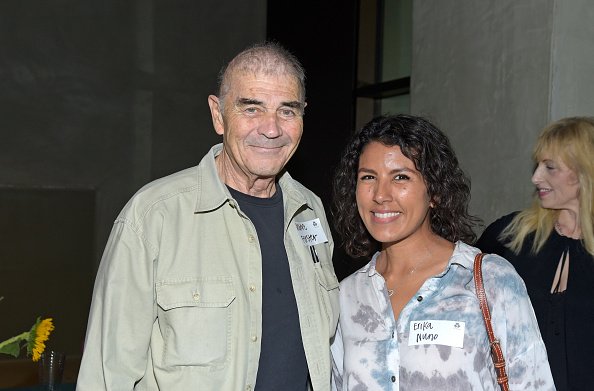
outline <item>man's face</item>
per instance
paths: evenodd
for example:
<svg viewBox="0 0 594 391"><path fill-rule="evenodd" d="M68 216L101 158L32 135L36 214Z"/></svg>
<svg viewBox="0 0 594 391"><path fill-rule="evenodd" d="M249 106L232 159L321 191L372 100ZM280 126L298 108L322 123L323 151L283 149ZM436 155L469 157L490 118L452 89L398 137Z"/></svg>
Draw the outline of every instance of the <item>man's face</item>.
<svg viewBox="0 0 594 391"><path fill-rule="evenodd" d="M303 114L304 104L300 100L300 92L299 85L295 77L287 75L276 75L256 74L248 72L230 74L229 91L224 99L223 113L217 96L210 96L209 101L215 129L218 134L223 135L223 157L226 183L239 190L247 183L260 179L274 178L282 169L294 153L301 139L303 128Z"/></svg>

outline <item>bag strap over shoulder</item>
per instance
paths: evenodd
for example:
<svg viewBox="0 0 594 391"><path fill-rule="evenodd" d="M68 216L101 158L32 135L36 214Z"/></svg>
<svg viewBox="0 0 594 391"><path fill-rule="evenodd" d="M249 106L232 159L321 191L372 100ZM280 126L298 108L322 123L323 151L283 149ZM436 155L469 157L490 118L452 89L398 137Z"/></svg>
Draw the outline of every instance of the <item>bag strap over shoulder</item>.
<svg viewBox="0 0 594 391"><path fill-rule="evenodd" d="M474 263L474 275L476 291L487 332L491 349L491 354L497 376L497 381L503 391L509 391L508 378L506 371L505 361L499 340L495 337L491 322L491 316L488 305L483 283L482 268L482 260L485 253L478 253L475 258Z"/></svg>

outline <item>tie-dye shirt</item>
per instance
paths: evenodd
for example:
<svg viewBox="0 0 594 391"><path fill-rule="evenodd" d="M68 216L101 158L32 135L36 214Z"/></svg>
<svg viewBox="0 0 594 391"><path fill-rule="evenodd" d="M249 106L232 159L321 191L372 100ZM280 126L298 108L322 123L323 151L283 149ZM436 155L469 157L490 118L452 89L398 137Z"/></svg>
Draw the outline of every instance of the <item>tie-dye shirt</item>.
<svg viewBox="0 0 594 391"><path fill-rule="evenodd" d="M338 329L332 348L334 367L333 389L359 391L394 390L421 391L499 390L490 351L488 338L476 295L473 274L473 260L480 250L458 241L452 256L444 272L427 280L401 311L399 318L395 321L384 278L374 270L378 254L364 267L342 281L340 287L340 317ZM491 311L494 334L499 339L504 354L511 390L555 390L545 348L524 283L509 262L496 255L486 255L483 260L483 274L485 289Z"/></svg>

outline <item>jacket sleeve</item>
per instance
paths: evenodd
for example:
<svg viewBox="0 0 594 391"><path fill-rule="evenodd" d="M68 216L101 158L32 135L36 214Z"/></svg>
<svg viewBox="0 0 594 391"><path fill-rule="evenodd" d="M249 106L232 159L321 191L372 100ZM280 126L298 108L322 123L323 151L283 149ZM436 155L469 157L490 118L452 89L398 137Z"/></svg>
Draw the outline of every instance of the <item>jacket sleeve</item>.
<svg viewBox="0 0 594 391"><path fill-rule="evenodd" d="M156 318L153 277L153 253L139 235L126 221L118 220L114 226L107 244L96 278L88 323L83 356L77 382L77 391L122 390L133 390L135 383L143 377L146 370L151 332Z"/></svg>
<svg viewBox="0 0 594 391"><path fill-rule="evenodd" d="M342 390L343 361L344 352L343 345L342 336L339 323L331 346L332 360L332 391L338 391Z"/></svg>

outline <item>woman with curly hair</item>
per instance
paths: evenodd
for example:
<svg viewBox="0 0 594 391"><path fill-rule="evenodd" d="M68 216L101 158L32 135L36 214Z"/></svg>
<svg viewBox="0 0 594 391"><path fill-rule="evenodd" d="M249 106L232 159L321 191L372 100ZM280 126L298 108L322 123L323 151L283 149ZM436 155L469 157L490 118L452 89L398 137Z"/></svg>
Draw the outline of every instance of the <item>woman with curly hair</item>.
<svg viewBox="0 0 594 391"><path fill-rule="evenodd" d="M431 123L420 117L403 115L375 118L353 136L346 148L334 178L334 212L337 231L342 235L347 253L354 257L371 257L370 263L341 281L339 326L332 346L333 362L333 386L335 390L495 390L498 386L487 334L475 292L472 263L479 250L465 243L474 241L473 227L478 220L469 214L470 184L462 170L446 136ZM511 265L498 255L486 255L483 267L484 286L490 307L495 335L499 338L506 361L511 390L529 389L554 390L546 352L524 284Z"/></svg>
<svg viewBox="0 0 594 391"><path fill-rule="evenodd" d="M553 122L543 129L537 140L533 155L535 167L531 182L535 185L534 199L531 207L502 217L488 226L477 243L481 249L501 255L510 261L524 280L535 311L547 350L552 371L558 390L582 390L591 389L594 378L592 367L594 352L594 340L587 331L594 322L594 218L594 117L569 117Z"/></svg>

